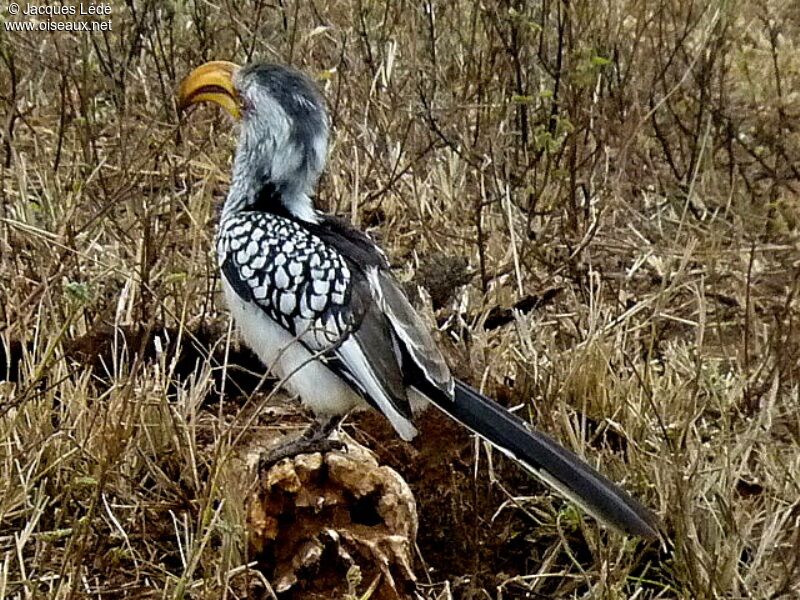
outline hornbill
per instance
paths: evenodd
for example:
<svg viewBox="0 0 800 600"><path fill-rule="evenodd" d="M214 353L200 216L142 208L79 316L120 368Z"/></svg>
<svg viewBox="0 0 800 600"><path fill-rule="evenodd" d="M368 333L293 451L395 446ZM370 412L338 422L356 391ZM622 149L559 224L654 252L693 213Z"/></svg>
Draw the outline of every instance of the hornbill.
<svg viewBox="0 0 800 600"><path fill-rule="evenodd" d="M242 67L226 61L212 61L197 68L182 81L177 94L180 111L205 100L219 105L241 123L229 191L221 213L216 243L224 296L245 341L266 365L313 411L321 423L338 423L337 417L366 402L384 414L403 440L411 440L417 432L413 418L424 418L418 409L430 403L484 439L599 520L623 532L653 539L658 537L659 523L654 514L578 457L468 385L454 379L432 337L399 286L381 249L365 234L343 220L315 210L313 193L326 161L329 121L325 104L312 79L294 69L275 64L255 63ZM331 428L322 428L326 437Z"/></svg>

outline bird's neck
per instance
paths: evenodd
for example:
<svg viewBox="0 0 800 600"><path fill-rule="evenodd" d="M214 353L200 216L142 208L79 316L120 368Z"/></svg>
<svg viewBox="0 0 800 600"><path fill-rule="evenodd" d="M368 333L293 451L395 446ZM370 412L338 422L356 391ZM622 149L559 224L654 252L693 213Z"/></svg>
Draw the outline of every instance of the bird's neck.
<svg viewBox="0 0 800 600"><path fill-rule="evenodd" d="M233 170L231 186L222 211L223 218L245 211L270 213L297 220L314 223L318 222L319 218L311 197L304 191L311 186L297 178L288 183L283 181L276 181L264 174L272 172L271 165L267 162L259 162L267 168L255 169L247 168L251 161L239 161L237 156Z"/></svg>
<svg viewBox="0 0 800 600"><path fill-rule="evenodd" d="M254 187L244 190L232 185L222 210L222 217L226 218L242 212L258 212L269 213L297 220L313 223L319 222L319 216L313 205L313 200L307 195L300 193L288 197L277 190L269 180L259 190Z"/></svg>

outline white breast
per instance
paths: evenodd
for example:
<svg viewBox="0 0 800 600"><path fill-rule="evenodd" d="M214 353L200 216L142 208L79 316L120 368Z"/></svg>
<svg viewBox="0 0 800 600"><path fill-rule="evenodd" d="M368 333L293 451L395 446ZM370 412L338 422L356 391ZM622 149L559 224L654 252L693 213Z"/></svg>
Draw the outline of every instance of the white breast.
<svg viewBox="0 0 800 600"><path fill-rule="evenodd" d="M222 280L226 301L246 343L259 357L273 374L285 380L284 387L301 398L302 402L316 414L322 416L343 414L357 406L366 404L363 399L320 361L316 359L292 334L270 318L259 307L245 301L236 294L223 275Z"/></svg>

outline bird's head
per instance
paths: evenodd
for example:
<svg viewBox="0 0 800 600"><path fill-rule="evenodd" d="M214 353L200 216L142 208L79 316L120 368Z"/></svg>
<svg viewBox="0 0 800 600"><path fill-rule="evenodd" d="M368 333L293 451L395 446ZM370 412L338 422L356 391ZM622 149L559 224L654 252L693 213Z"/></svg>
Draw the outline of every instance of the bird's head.
<svg viewBox="0 0 800 600"><path fill-rule="evenodd" d="M324 102L313 81L299 71L275 64L255 63L242 67L230 62L213 61L196 68L181 83L178 92L178 107L183 110L194 104L205 101L216 103L241 123L231 186L225 210L257 209L278 212L287 211L297 218L316 220L311 197L325 163L328 140L328 117Z"/></svg>

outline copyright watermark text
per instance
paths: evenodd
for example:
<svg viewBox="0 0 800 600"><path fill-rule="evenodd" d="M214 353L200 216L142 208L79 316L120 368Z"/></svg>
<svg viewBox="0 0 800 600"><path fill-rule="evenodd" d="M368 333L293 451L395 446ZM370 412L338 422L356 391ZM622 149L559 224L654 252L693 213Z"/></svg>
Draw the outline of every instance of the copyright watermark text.
<svg viewBox="0 0 800 600"><path fill-rule="evenodd" d="M80 2L73 4L64 4L54 5L10 2L4 6L0 5L0 11L6 13L3 24L6 31L30 32L81 31L111 31L113 27L111 18L112 12L111 3ZM79 17L73 21L71 17Z"/></svg>

